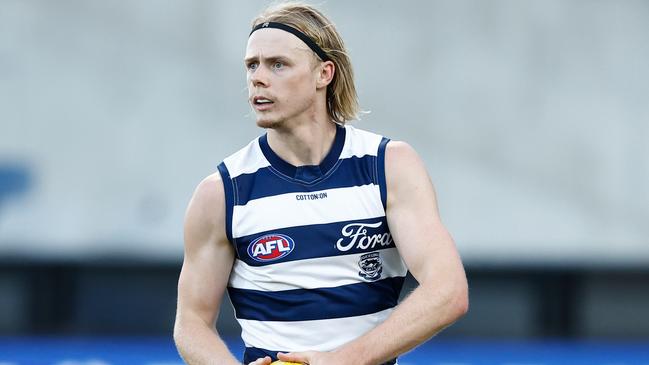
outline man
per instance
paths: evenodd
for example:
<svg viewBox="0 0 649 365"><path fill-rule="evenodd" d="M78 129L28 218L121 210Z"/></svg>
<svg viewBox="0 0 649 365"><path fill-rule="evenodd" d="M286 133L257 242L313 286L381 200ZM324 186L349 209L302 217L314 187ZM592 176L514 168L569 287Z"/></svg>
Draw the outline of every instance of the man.
<svg viewBox="0 0 649 365"><path fill-rule="evenodd" d="M254 20L245 55L250 104L255 112L257 124L268 132L225 160L218 170L199 184L189 205L185 223L185 256L178 287L178 308L174 336L179 351L188 364L240 364L227 349L214 328L224 290L228 290L246 346L244 364L265 365L277 359L314 365L396 364L396 357L420 344L462 316L468 309L466 277L453 241L439 219L434 190L422 161L410 146L344 124L356 116L358 107L351 66L343 43L334 26L319 11L308 5L292 3L271 7ZM407 269L420 284L400 305L397 300Z"/></svg>

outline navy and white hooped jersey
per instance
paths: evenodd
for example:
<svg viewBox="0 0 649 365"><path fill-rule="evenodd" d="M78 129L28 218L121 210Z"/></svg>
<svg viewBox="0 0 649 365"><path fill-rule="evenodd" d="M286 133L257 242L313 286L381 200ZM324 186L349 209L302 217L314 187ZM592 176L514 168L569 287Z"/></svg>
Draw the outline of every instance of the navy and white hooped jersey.
<svg viewBox="0 0 649 365"><path fill-rule="evenodd" d="M389 139L349 126L337 126L336 135L331 149L320 165L295 167L282 160L269 147L266 135L259 137L221 163L218 168L223 180L226 200L226 234L235 248L236 256L228 286L228 292L238 321L242 328L242 338L246 346L245 364L269 354L274 360L277 352L303 351L307 350L328 351L335 349L371 330L388 317L397 303L407 269L394 244L386 221L385 149Z"/></svg>

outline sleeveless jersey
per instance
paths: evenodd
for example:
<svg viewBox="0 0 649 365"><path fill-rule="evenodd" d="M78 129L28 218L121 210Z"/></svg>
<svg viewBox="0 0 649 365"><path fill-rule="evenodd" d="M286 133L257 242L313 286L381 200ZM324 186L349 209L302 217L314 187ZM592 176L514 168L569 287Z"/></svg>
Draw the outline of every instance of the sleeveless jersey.
<svg viewBox="0 0 649 365"><path fill-rule="evenodd" d="M320 165L294 167L277 156L268 145L267 136L263 135L223 161L218 168L223 180L226 203L226 235L235 248L236 257L228 284L228 293L242 331L242 338L245 344L244 364L269 354L275 360L277 351L285 352L310 350L327 351L335 349L371 330L387 318L397 303L407 269L396 248L389 231L385 214L386 192L384 161L387 138L349 126L337 126L334 142L329 152Z"/></svg>

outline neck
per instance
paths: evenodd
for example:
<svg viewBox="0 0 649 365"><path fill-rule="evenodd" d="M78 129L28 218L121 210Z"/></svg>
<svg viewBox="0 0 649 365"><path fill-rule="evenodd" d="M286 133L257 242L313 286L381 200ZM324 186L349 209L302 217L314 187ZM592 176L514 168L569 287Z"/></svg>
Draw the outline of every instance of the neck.
<svg viewBox="0 0 649 365"><path fill-rule="evenodd" d="M327 118L315 118L309 121L295 125L290 128L272 129L268 129L267 135L269 145L276 154L285 161L294 166L313 165L319 165L325 157L331 148L336 134L336 124L331 121Z"/></svg>

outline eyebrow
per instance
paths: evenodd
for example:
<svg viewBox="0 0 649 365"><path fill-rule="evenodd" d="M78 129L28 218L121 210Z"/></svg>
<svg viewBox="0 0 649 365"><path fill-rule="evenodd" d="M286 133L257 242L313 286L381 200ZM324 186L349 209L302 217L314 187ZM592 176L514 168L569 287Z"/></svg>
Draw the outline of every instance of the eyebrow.
<svg viewBox="0 0 649 365"><path fill-rule="evenodd" d="M265 57L261 57L265 60L271 61L284 60L290 60L290 57L289 57L285 55L272 55L274 56ZM252 56L244 58L244 63L248 64L247 63L260 60L258 56Z"/></svg>

